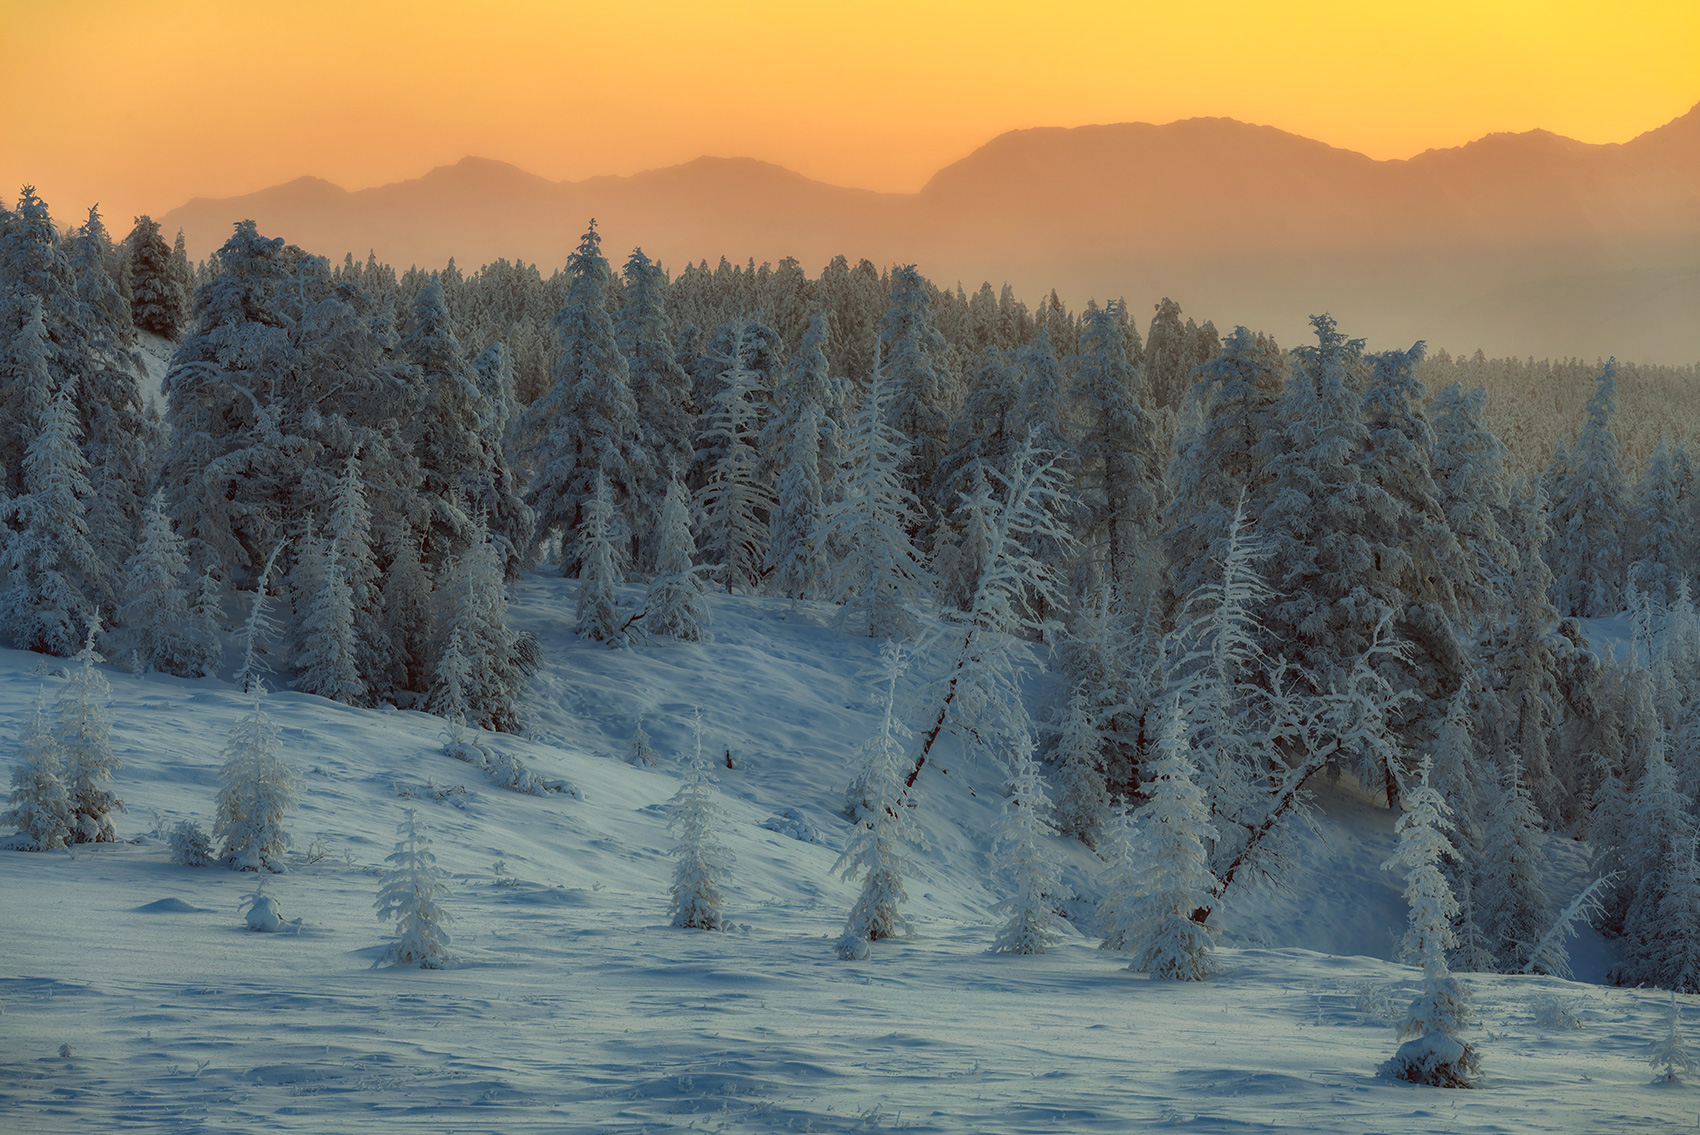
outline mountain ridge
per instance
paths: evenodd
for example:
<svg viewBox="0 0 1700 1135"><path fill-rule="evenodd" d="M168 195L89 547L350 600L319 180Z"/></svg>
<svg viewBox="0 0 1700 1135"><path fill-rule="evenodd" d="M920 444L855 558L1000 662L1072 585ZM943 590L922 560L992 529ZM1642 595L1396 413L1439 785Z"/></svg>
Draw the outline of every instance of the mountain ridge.
<svg viewBox="0 0 1700 1135"><path fill-rule="evenodd" d="M1310 311L1329 310L1374 338L1415 339L1504 353L1643 355L1648 361L1687 362L1700 357L1700 327L1636 326L1637 343L1608 342L1586 331L1588 303L1610 304L1613 274L1654 271L1682 281L1700 262L1700 106L1624 143L1585 143L1543 130L1502 132L1402 159L1378 159L1274 127L1221 117L1008 130L938 171L914 194L836 186L758 158L709 156L628 174L555 182L498 159L471 156L397 183L350 191L310 176L230 199L197 198L159 218L167 231L183 228L192 256L204 256L242 219L332 259L371 251L399 267L521 259L551 268L564 262L589 217L596 217L611 251L640 246L673 269L699 261L796 258L812 273L838 253L883 265L915 262L940 285L1010 282L1027 297L1057 289L1072 305L1121 295L1152 302L1166 294L1224 326L1246 322L1296 341ZM1567 311L1529 324L1540 290L1562 277ZM1453 316L1477 297L1490 305L1515 292L1517 317L1478 312L1465 326ZM1686 294L1657 308L1683 310Z"/></svg>

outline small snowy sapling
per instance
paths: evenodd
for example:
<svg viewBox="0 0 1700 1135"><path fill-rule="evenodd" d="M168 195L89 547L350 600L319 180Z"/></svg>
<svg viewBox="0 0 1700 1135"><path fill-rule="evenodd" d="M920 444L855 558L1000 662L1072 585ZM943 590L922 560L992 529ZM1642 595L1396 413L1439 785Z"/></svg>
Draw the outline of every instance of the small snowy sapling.
<svg viewBox="0 0 1700 1135"><path fill-rule="evenodd" d="M26 850L45 851L63 847L74 840L75 814L69 790L64 779L60 748L48 724L44 690L38 693L36 706L19 739L18 759L11 776L10 808L0 816L0 822L16 828L27 841Z"/></svg>
<svg viewBox="0 0 1700 1135"><path fill-rule="evenodd" d="M407 809L397 829L398 841L386 861L392 867L382 881L374 906L378 918L395 920L397 937L379 961L428 969L444 968L452 960L449 950L449 937L443 927L452 918L440 903L447 890L442 871L437 866L429 838L418 824L414 809Z"/></svg>
<svg viewBox="0 0 1700 1135"><path fill-rule="evenodd" d="M724 928L724 898L722 890L730 863L730 854L715 838L713 828L718 811L713 802L714 789L702 744L703 729L700 711L693 716L694 753L682 785L669 804L671 815L669 826L676 838L673 854L676 860L671 891L672 924L679 928L711 930Z"/></svg>

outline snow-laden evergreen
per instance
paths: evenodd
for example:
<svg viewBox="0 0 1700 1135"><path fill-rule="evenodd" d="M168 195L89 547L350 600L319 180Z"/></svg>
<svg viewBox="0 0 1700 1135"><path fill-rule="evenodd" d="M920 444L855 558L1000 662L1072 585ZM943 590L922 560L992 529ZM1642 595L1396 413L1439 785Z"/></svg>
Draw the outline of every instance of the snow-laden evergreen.
<svg viewBox="0 0 1700 1135"><path fill-rule="evenodd" d="M1627 509L1626 488L1620 465L1618 441L1611 425L1615 410L1617 366L1614 359L1606 361L1587 406L1584 425L1578 440L1567 456L1556 456L1549 474L1553 534L1549 557L1555 577L1554 601L1561 613L1587 617L1609 615L1620 608L1624 582L1624 541Z"/></svg>
<svg viewBox="0 0 1700 1135"><path fill-rule="evenodd" d="M1433 472L1448 526L1463 552L1457 577L1452 581L1456 595L1466 611L1477 618L1495 607L1496 591L1513 565L1515 552L1502 526L1513 508L1505 468L1507 448L1492 432L1485 419L1487 393L1479 388L1467 392L1455 382L1438 391L1429 406L1433 428Z"/></svg>
<svg viewBox="0 0 1700 1135"><path fill-rule="evenodd" d="M935 324L928 283L911 264L892 271L888 307L880 320L874 360L891 388L889 423L907 443L903 471L907 482L924 508L934 499L933 476L940 463L957 397L949 346Z"/></svg>
<svg viewBox="0 0 1700 1135"><path fill-rule="evenodd" d="M1058 939L1056 906L1062 898L1061 871L1046 841L1053 831L1048 818L1052 806L1036 759L1034 743L1030 737L1014 737L1015 749L1004 762L1013 769L994 846L1006 896L995 911L1006 917L993 940L993 950L1001 953L1042 954Z"/></svg>
<svg viewBox="0 0 1700 1135"><path fill-rule="evenodd" d="M1540 844L1541 820L1522 777L1521 761L1513 754L1493 792L1482 836L1482 854L1474 894L1475 907L1491 948L1504 971L1519 972L1531 959L1531 952L1552 920L1553 913L1544 882Z"/></svg>
<svg viewBox="0 0 1700 1135"><path fill-rule="evenodd" d="M1069 697L1060 723L1058 740L1050 756L1056 767L1055 777L1056 787L1051 822L1058 833L1078 839L1092 849L1100 846L1111 817L1110 797L1100 759L1104 738L1086 692L1077 688Z"/></svg>
<svg viewBox="0 0 1700 1135"><path fill-rule="evenodd" d="M1184 710L1177 699L1165 715L1155 755L1142 786L1147 800L1138 809L1128 835L1136 840L1142 868L1131 893L1116 895L1112 901L1119 921L1113 932L1133 955L1130 968L1164 980L1201 980L1217 970L1213 947L1215 929L1195 914L1213 907L1218 883L1211 870L1207 846L1214 837L1207 798L1196 782L1197 769L1188 746Z"/></svg>
<svg viewBox="0 0 1700 1135"><path fill-rule="evenodd" d="M377 917L395 924L395 937L380 960L399 966L416 966L423 969L443 969L453 960L445 924L453 919L442 903L448 891L446 876L438 866L429 837L418 822L415 810L408 808L397 828L397 842L385 861L391 867L382 879L374 907Z"/></svg>
<svg viewBox="0 0 1700 1135"><path fill-rule="evenodd" d="M1457 855L1445 832L1451 827L1446 802L1429 783L1430 763L1425 757L1417 783L1401 795L1405 810L1394 826L1400 840L1394 856L1383 865L1386 870L1403 872L1406 877L1405 895L1409 908L1407 931L1401 945L1401 955L1421 966L1424 984L1398 1027L1404 1041L1393 1058L1381 1067L1386 1076L1437 1087L1471 1087L1479 1072L1479 1056L1461 1034L1471 1019L1467 989L1448 969L1447 952L1458 944L1452 923L1460 911L1442 869L1442 863Z"/></svg>
<svg viewBox="0 0 1700 1135"><path fill-rule="evenodd" d="M674 347L673 324L667 309L667 278L663 268L635 248L623 269L624 301L614 323L618 347L628 366L629 380L639 425L641 447L650 457L643 491L647 509L653 509L668 480L685 478L692 462L691 441L692 417L690 377L679 363ZM646 569L653 559L653 551L641 552L637 563Z"/></svg>
<svg viewBox="0 0 1700 1135"><path fill-rule="evenodd" d="M181 541L165 511L162 494L155 493L145 511L140 544L126 566L120 622L126 628L129 651L143 669L185 676L202 676L206 670L205 644L199 641L190 619L188 560Z"/></svg>
<svg viewBox="0 0 1700 1135"><path fill-rule="evenodd" d="M361 672L353 595L346 565L336 554L334 543L315 536L303 542L301 556L313 561L308 576L312 583L311 593L298 597L296 668L295 689L353 705L366 704L368 688Z"/></svg>
<svg viewBox="0 0 1700 1135"><path fill-rule="evenodd" d="M599 473L608 480L616 511L628 520L639 505L637 496L646 480L649 459L641 447L637 405L631 388L629 367L616 342L614 327L605 305L611 270L601 252L601 239L593 221L575 252L568 257L566 299L554 322L560 347L549 392L530 406L517 426L521 452L537 471L526 493L526 502L536 513L536 546L545 552L565 538L561 558L562 574L576 576L578 564L571 537L579 531Z"/></svg>
<svg viewBox="0 0 1700 1135"><path fill-rule="evenodd" d="M18 736L10 782L9 808L0 815L0 822L17 830L24 839L26 851L50 851L74 842L77 836L76 812L66 778L61 750L48 719L44 689L38 693L35 707Z"/></svg>
<svg viewBox="0 0 1700 1135"><path fill-rule="evenodd" d="M1682 1036L1681 1011L1677 996L1673 990L1670 1000L1666 1026L1646 1048L1648 1062L1658 1074L1655 1078L1656 1082L1679 1083L1682 1075L1692 1073L1696 1066L1694 1058L1689 1054L1686 1043Z"/></svg>
<svg viewBox="0 0 1700 1135"><path fill-rule="evenodd" d="M828 375L825 348L828 335L827 313L823 310L813 318L775 390L774 409L765 428L764 449L772 455L778 469L767 559L774 593L793 598L815 598L823 593L831 566L827 542L821 538L826 503L837 497L838 433L828 410L839 401L838 383Z"/></svg>
<svg viewBox="0 0 1700 1135"><path fill-rule="evenodd" d="M731 864L730 853L715 835L721 812L714 803L715 793L709 761L703 750L703 727L700 710L693 715L692 728L694 748L681 785L669 803L669 827L675 839L672 851L675 861L669 901L673 927L685 929L717 930L725 928L724 891Z"/></svg>
<svg viewBox="0 0 1700 1135"><path fill-rule="evenodd" d="M0 618L14 647L67 657L76 652L86 620L94 614L104 570L89 537L87 510L93 494L87 461L77 443L79 433L75 408L68 393L61 391L45 404L23 461L23 495L0 502L0 518L11 530L0 549Z"/></svg>
<svg viewBox="0 0 1700 1135"><path fill-rule="evenodd" d="M906 780L907 766L905 743L912 734L897 714L898 685L910 663L903 649L890 642L881 651L882 718L876 731L862 746L856 758L859 768L847 794L859 807L853 816L856 825L834 867L844 879L862 883L837 947L841 959L860 960L869 957L869 943L906 933L908 926L899 906L908 898L903 881L911 858L921 846L921 831L912 814L921 796Z"/></svg>
<svg viewBox="0 0 1700 1135"><path fill-rule="evenodd" d="M624 582L610 533L613 522L613 504L606 479L598 475L591 499L583 514L577 558L580 566L576 602L576 630L581 637L613 646L625 645L626 639L623 620L618 609L617 588Z"/></svg>
<svg viewBox="0 0 1700 1135"><path fill-rule="evenodd" d="M127 810L110 786L114 773L123 764L113 751L109 705L112 689L97 665L105 659L94 648L100 629L98 617L89 619L82 649L76 654L67 684L54 703L54 732L73 813L73 842L112 842L117 839L114 813Z"/></svg>
<svg viewBox="0 0 1700 1135"><path fill-rule="evenodd" d="M1692 564L1684 559L1689 539L1686 527L1689 520L1682 506L1680 478L1675 457L1663 434L1648 461L1644 473L1633 494L1633 507L1627 528L1632 542L1628 549L1629 572L1634 586L1653 595L1663 605L1675 599L1677 587L1691 577Z"/></svg>
<svg viewBox="0 0 1700 1135"><path fill-rule="evenodd" d="M264 683L256 681L251 691L250 709L238 722L223 753L212 838L220 843L219 858L235 870L280 872L288 869L284 856L292 840L284 825L286 817L296 806L300 792L300 778L282 757L281 732L264 709Z"/></svg>
<svg viewBox="0 0 1700 1135"><path fill-rule="evenodd" d="M711 619L703 576L709 568L694 563L695 543L691 527L691 512L687 492L679 481L673 480L668 483L660 513L654 574L646 592L643 615L643 629L646 636L700 642Z"/></svg>
<svg viewBox="0 0 1700 1135"><path fill-rule="evenodd" d="M825 508L815 539L835 552L828 594L841 605L838 624L861 631L871 638L913 638L920 630L914 608L931 596L931 578L912 534L922 515L916 495L906 485L905 467L909 459L909 441L893 423L894 388L876 364L856 412L843 434L839 478L842 496Z"/></svg>
<svg viewBox="0 0 1700 1135"><path fill-rule="evenodd" d="M520 698L529 675L528 654L535 655L535 642L511 629L508 617L508 599L500 550L487 537L478 539L450 562L438 590L443 602L436 621L440 637L436 655L440 661L450 638L458 633L466 669L464 685L465 710L469 723L479 728L517 733L523 720ZM426 706L433 712L444 712L447 680L438 661Z"/></svg>
<svg viewBox="0 0 1700 1135"><path fill-rule="evenodd" d="M706 462L694 502L701 519L698 529L701 546L719 566L729 593L738 586L752 591L758 584L767 555L769 517L774 504L770 469L760 450L767 393L763 372L751 364L761 338L755 325L746 319L732 323L726 368L719 372L711 403L703 409L697 425L699 462Z"/></svg>

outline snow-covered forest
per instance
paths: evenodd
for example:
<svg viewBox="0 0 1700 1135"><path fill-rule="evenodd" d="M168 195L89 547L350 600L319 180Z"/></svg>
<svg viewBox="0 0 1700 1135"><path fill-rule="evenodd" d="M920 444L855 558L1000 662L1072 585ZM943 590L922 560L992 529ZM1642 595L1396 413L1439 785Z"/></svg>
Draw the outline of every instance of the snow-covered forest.
<svg viewBox="0 0 1700 1135"><path fill-rule="evenodd" d="M1190 318L1166 299L1146 318L1117 298L1070 312L1054 294L1030 310L1007 289L940 287L909 266L664 266L604 250L593 223L561 272L498 261L471 274L324 261L243 224L212 260L192 266L147 217L116 243L97 214L65 231L30 190L0 218L0 624L14 653L0 693L10 769L8 879L56 862L52 886L74 896L85 856L135 838L190 896L216 865L248 873L247 926L312 938L316 896L308 877L280 911L279 887L318 868L299 831L304 814L356 825L323 837L393 849L370 892L396 936L372 961L454 971L500 965L500 943L529 924L492 917L469 955L453 911L470 847L519 847L437 776L584 816L659 779L664 868L620 864L618 816L603 814L589 851L620 887L655 878L645 933L740 933L739 879L808 874L842 899L828 944L798 937L795 952L877 968L938 900L973 931L931 939L1024 957L1098 941L1153 982L1226 984L1280 965L1249 946L1294 947L1248 912L1324 902L1312 855L1341 816L1386 838L1352 869L1404 895L1388 951L1418 967L1369 1074L1455 1088L1493 1081L1498 1052L1472 1025L1472 987L1500 1000L1538 989L1562 1018L1581 934L1603 945L1591 978L1700 996L1700 585L1700 370L1454 357L1419 344L1374 350L1322 313L1302 345ZM320 756L302 713L413 749L380 778L399 787L442 756L424 798L380 816L345 799L351 756ZM714 650L737 648L714 689L689 690ZM1662 1056L1672 1077L1686 1059L1674 1000ZM498 850L493 887L564 899L513 875ZM191 732L205 777L182 774L178 730ZM31 917L20 881L0 912L12 929ZM576 746L605 770L567 775L558 753ZM772 808L759 853L749 840L751 800Z"/></svg>

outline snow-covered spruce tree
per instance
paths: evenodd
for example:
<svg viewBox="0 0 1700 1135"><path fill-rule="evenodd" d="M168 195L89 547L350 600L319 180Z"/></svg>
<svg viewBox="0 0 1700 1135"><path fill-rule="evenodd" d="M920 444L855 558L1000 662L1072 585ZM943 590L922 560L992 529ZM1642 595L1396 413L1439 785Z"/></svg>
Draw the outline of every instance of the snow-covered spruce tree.
<svg viewBox="0 0 1700 1135"><path fill-rule="evenodd" d="M911 535L920 518L920 503L904 484L909 442L891 422L894 391L877 362L860 404L843 437L839 480L843 495L824 509L816 538L820 544L830 544L835 554L828 594L841 605L837 625L859 629L874 638L913 638L919 629L912 608L930 595L931 580Z"/></svg>
<svg viewBox="0 0 1700 1135"><path fill-rule="evenodd" d="M1522 781L1521 761L1514 755L1502 772L1486 816L1477 878L1473 890L1475 913L1503 972L1521 972L1530 958L1530 953L1553 918L1551 904L1544 887L1540 847L1540 821L1529 792Z"/></svg>
<svg viewBox="0 0 1700 1135"><path fill-rule="evenodd" d="M566 298L554 324L560 346L550 390L527 410L516 427L520 453L536 471L525 498L536 515L535 545L544 551L565 535L561 558L562 575L576 577L578 565L570 534L579 532L598 472L608 480L616 511L628 516L646 476L648 460L640 446L640 430L627 362L619 350L605 300L611 272L600 250L600 238L593 220L575 252L568 257Z"/></svg>
<svg viewBox="0 0 1700 1135"><path fill-rule="evenodd" d="M1585 422L1579 438L1562 466L1555 455L1550 495L1553 536L1548 558L1555 574L1555 603L1561 614L1591 617L1610 615L1621 608L1624 578L1623 542L1626 517L1626 492L1612 420L1615 411L1616 365L1614 358L1606 362L1587 405Z"/></svg>
<svg viewBox="0 0 1700 1135"><path fill-rule="evenodd" d="M691 529L691 513L687 493L678 480L668 482L658 524L655 574L646 593L643 615L644 634L653 637L665 637L685 641L700 641L711 620L703 574L708 568L694 564L695 544Z"/></svg>
<svg viewBox="0 0 1700 1135"><path fill-rule="evenodd" d="M1079 484L1092 532L1106 542L1104 576L1119 597L1123 589L1134 585L1139 543L1152 538L1158 525L1163 475L1155 425L1137 399L1140 377L1127 355L1122 307L1114 300L1103 309L1087 312L1078 355L1071 360L1074 379L1071 393L1085 420L1079 446L1081 465Z"/></svg>
<svg viewBox="0 0 1700 1135"><path fill-rule="evenodd" d="M635 248L623 269L623 303L615 320L616 343L628 366L629 379L638 423L640 447L649 455L642 497L651 513L670 479L685 480L692 462L691 435L693 425L690 377L679 363L674 347L673 326L667 310L667 277L662 267ZM655 556L653 526L658 517L648 514L639 533L638 568L650 570Z"/></svg>
<svg viewBox="0 0 1700 1135"><path fill-rule="evenodd" d="M451 561L437 591L442 606L436 621L439 637L434 654L440 660L450 636L459 631L469 676L465 689L466 712L469 722L477 727L504 732L519 732L523 722L518 700L531 673L526 660L527 648L534 654L536 645L511 629L507 614L507 594L500 551L489 538L480 538ZM433 713L445 712L446 677L437 669L426 706Z"/></svg>
<svg viewBox="0 0 1700 1135"><path fill-rule="evenodd" d="M1646 973L1657 975L1657 984L1675 991L1689 994L1700 993L1700 863L1697 859L1695 843L1691 840L1686 848L1672 849L1671 861L1666 866L1667 883L1652 930L1642 948Z"/></svg>
<svg viewBox="0 0 1700 1135"><path fill-rule="evenodd" d="M349 613L352 629L352 652L359 681L367 688L363 701L350 704L370 704L371 695L388 688L386 669L390 640L383 623L381 581L374 545L372 512L358 453L350 453L340 472L323 529L330 543L326 551L330 563L336 565L348 590Z"/></svg>
<svg viewBox="0 0 1700 1135"><path fill-rule="evenodd" d="M219 858L235 870L280 872L287 869L283 858L291 840L283 824L288 813L294 809L300 792L298 775L282 760L280 732L263 708L264 683L256 678L251 688L250 710L240 719L225 748L220 769L213 838L220 843Z"/></svg>
<svg viewBox="0 0 1700 1135"><path fill-rule="evenodd" d="M1669 759L1668 743L1660 730L1645 757L1643 771L1628 802L1628 829L1617 832L1600 831L1600 844L1615 836L1612 846L1600 848L1602 865L1625 874L1618 901L1628 894L1622 915L1623 946L1620 959L1608 976L1617 984L1669 986L1672 978L1664 969L1665 957L1672 953L1666 932L1690 933L1691 927L1668 927L1660 920L1671 890L1694 884L1678 878L1692 867L1696 825L1685 791L1678 786Z"/></svg>
<svg viewBox="0 0 1700 1135"><path fill-rule="evenodd" d="M889 422L907 442L903 474L924 508L935 499L933 476L941 460L951 418L957 403L950 347L932 319L930 287L913 264L895 269L891 274L889 304L880 322L875 359L892 391Z"/></svg>
<svg viewBox="0 0 1700 1135"><path fill-rule="evenodd" d="M938 684L938 705L905 780L912 788L940 734L949 725L995 751L1033 729L1019 690L1018 667L1031 656L1027 637L1038 637L1053 626L1037 612L1060 607L1061 580L1057 565L1039 559L1031 549L1040 542L1056 548L1068 548L1071 538L1058 518L1074 506L1065 475L1027 442L1011 456L1008 473L987 469L996 485L963 504L970 513L981 512L987 541L985 561L968 611L952 615L950 629L961 636L952 666Z"/></svg>
<svg viewBox="0 0 1700 1135"><path fill-rule="evenodd" d="M112 750L109 712L110 686L96 665L104 659L93 648L100 631L99 616L90 617L83 646L76 656L68 683L55 702L55 734L73 812L74 842L114 842L117 834L112 814L127 810L109 787L114 772L122 763Z"/></svg>
<svg viewBox="0 0 1700 1135"><path fill-rule="evenodd" d="M583 514L577 559L580 564L576 608L576 631L579 636L615 647L625 645L627 640L618 608L617 588L623 581L610 531L613 521L613 506L606 479L598 475L592 497Z"/></svg>
<svg viewBox="0 0 1700 1135"><path fill-rule="evenodd" d="M314 561L306 574L312 585L310 594L297 596L297 636L295 689L352 705L363 705L368 701L368 688L361 672L353 597L346 566L334 553L334 543L312 536L301 544L301 557Z"/></svg>
<svg viewBox="0 0 1700 1135"><path fill-rule="evenodd" d="M1648 1063L1659 1073L1655 1078L1656 1082L1679 1083L1681 1075L1693 1072L1696 1066L1681 1035L1680 1009L1675 990L1672 991L1665 1029L1647 1048Z"/></svg>
<svg viewBox="0 0 1700 1135"><path fill-rule="evenodd" d="M1690 576L1690 563L1685 560L1688 538L1676 462L1663 434L1634 492L1634 505L1629 530L1631 538L1629 557L1632 580L1636 587L1651 594L1662 605L1674 600L1678 584Z"/></svg>
<svg viewBox="0 0 1700 1135"><path fill-rule="evenodd" d="M200 676L198 652L185 640L189 613L187 582L188 561L181 541L164 510L163 495L155 492L144 515L140 544L124 570L124 601L120 614L131 651L145 669L184 676Z"/></svg>
<svg viewBox="0 0 1700 1135"><path fill-rule="evenodd" d="M1206 795L1195 783L1196 769L1187 745L1184 712L1178 700L1172 702L1162 723L1158 747L1143 784L1146 800L1137 811L1132 830L1145 866L1133 895L1118 896L1114 905L1123 924L1118 931L1133 956L1129 968L1162 980L1201 980L1217 970L1211 944L1215 930L1194 915L1215 905L1217 881L1211 871L1207 846L1214 837Z"/></svg>
<svg viewBox="0 0 1700 1135"><path fill-rule="evenodd" d="M385 861L392 866L382 879L374 906L377 918L395 921L395 939L379 961L425 969L443 969L453 960L449 950L450 938L443 926L453 918L441 903L448 889L443 872L437 867L430 840L417 821L414 809L407 809L397 829L397 842Z"/></svg>
<svg viewBox="0 0 1700 1135"><path fill-rule="evenodd" d="M1385 599L1372 588L1370 555L1360 531L1365 522L1363 468L1359 460L1369 436L1360 414L1357 378L1364 366L1361 340L1347 340L1327 315L1313 317L1319 344L1294 351L1294 370L1275 412L1280 426L1263 436L1261 447L1268 479L1262 500L1252 502L1261 536L1271 543L1263 574L1275 595L1259 613L1271 654L1285 654L1309 689L1317 693L1341 682L1354 659L1362 653L1386 610Z"/></svg>
<svg viewBox="0 0 1700 1135"><path fill-rule="evenodd" d="M724 888L731 862L730 852L717 840L714 829L720 813L714 802L715 791L708 760L703 751L703 727L700 710L693 717L694 752L681 785L669 803L669 827L676 838L672 853L676 860L671 888L670 909L674 928L714 930L724 928Z"/></svg>
<svg viewBox="0 0 1700 1135"><path fill-rule="evenodd" d="M820 535L825 502L836 497L837 433L828 411L838 401L838 383L828 376L825 346L828 335L827 316L823 309L811 321L775 391L774 409L765 429L764 448L777 463L776 503L771 522L767 564L775 593L792 598L815 598L823 592L830 566L827 547Z"/></svg>
<svg viewBox="0 0 1700 1135"><path fill-rule="evenodd" d="M642 718L640 714L628 743L626 755L627 763L640 766L649 767L655 765L657 755L651 743L651 739L643 727Z"/></svg>
<svg viewBox="0 0 1700 1135"><path fill-rule="evenodd" d="M1184 738L1217 829L1211 845L1213 865L1226 865L1242 851L1247 835L1263 820L1276 769L1282 764L1270 737L1270 707L1262 685L1270 666L1259 645L1261 634L1256 612L1273 596L1256 569L1269 547L1257 538L1247 522L1243 495L1228 526L1219 575L1201 584L1182 605L1168 660L1166 684L1183 709Z"/></svg>
<svg viewBox="0 0 1700 1135"><path fill-rule="evenodd" d="M1487 392L1479 388L1467 392L1456 382L1437 392L1429 406L1433 428L1433 472L1448 526L1464 553L1459 576L1451 582L1462 607L1477 619L1494 607L1496 597L1503 594L1503 577L1513 569L1515 552L1502 526L1513 506L1505 470L1506 447L1490 430L1485 419Z"/></svg>
<svg viewBox="0 0 1700 1135"><path fill-rule="evenodd" d="M67 657L76 651L86 620L94 614L101 570L96 552L88 538L87 505L92 496L87 463L77 443L76 412L69 395L63 391L46 403L23 463L24 495L0 503L0 518L10 530L0 551L0 618L14 647Z"/></svg>
<svg viewBox="0 0 1700 1135"><path fill-rule="evenodd" d="M889 642L881 650L883 712L880 726L859 752L861 768L849 793L864 805L855 819L856 825L834 867L847 880L862 879L862 889L851 910L837 947L839 956L846 960L866 959L871 942L897 936L908 929L899 905L907 898L902 880L910 857L922 841L919 828L911 813L919 794L905 782L905 740L912 734L897 715L897 687L909 664L904 650Z"/></svg>
<svg viewBox="0 0 1700 1135"><path fill-rule="evenodd" d="M997 905L997 912L1008 916L994 938L993 950L1001 953L1036 954L1045 952L1056 939L1056 913L1053 905L1061 898L1061 872L1044 841L1053 831L1047 817L1051 809L1031 737L1017 737L1005 763L1013 769L994 846L1007 897Z"/></svg>
<svg viewBox="0 0 1700 1135"><path fill-rule="evenodd" d="M44 690L39 693L35 707L18 740L16 761L11 776L10 806L0 817L0 822L16 829L28 842L27 850L47 851L66 846L76 839L76 813L65 777L60 747L47 720Z"/></svg>
<svg viewBox="0 0 1700 1135"><path fill-rule="evenodd" d="M1089 698L1084 690L1076 689L1069 697L1061 720L1058 741L1050 757L1056 766L1057 791L1050 822L1060 834L1078 839L1090 848L1100 847L1111 818L1110 798L1100 760L1103 743L1103 734L1096 721Z"/></svg>
<svg viewBox="0 0 1700 1135"><path fill-rule="evenodd" d="M174 274L171 262L172 251L162 238L159 225L147 214L135 218L135 226L125 241L128 248L128 277L131 318L137 329L175 340L181 329L183 318L183 295Z"/></svg>
<svg viewBox="0 0 1700 1135"><path fill-rule="evenodd" d="M748 320L736 320L730 325L729 366L718 374L718 386L697 423L699 461L704 461L703 482L693 501L702 521L698 527L704 549L720 567L729 593L739 586L751 591L759 584L767 554L769 517L774 504L769 471L760 449L767 392L762 372L752 366L750 357L760 342L756 326Z"/></svg>
<svg viewBox="0 0 1700 1135"><path fill-rule="evenodd" d="M1415 960L1423 969L1423 986L1399 1027L1400 1037L1406 1038L1393 1058L1381 1066L1382 1075L1415 1083L1441 1087L1470 1087L1479 1070L1479 1055L1460 1035L1470 1019L1467 990L1447 968L1447 952L1457 944L1452 924L1459 910L1441 867L1442 861L1456 854L1445 833L1450 826L1447 804L1429 783L1430 762L1425 757L1416 786L1401 794L1405 810L1394 826L1399 839L1396 854L1383 865L1385 869L1406 872L1405 897L1409 906L1408 929L1401 946L1401 956Z"/></svg>
<svg viewBox="0 0 1700 1135"><path fill-rule="evenodd" d="M485 453L475 477L464 487L467 492L469 512L473 515L483 514L492 538L503 552L509 580L516 579L526 565L525 558L535 535L535 516L523 498L522 472L517 467L509 444L514 422L521 410L516 394L513 357L504 343L496 342L477 356L471 363L482 398L478 440Z"/></svg>
<svg viewBox="0 0 1700 1135"><path fill-rule="evenodd" d="M270 553L256 581L243 629L244 656L242 664L234 677L237 685L245 692L252 692L271 669L262 656L266 653L266 645L276 640L279 628L277 623L268 610L268 583L286 546L280 542Z"/></svg>
<svg viewBox="0 0 1700 1135"><path fill-rule="evenodd" d="M56 393L49 357L52 345L40 295L9 294L0 286L0 313L10 342L6 355L0 355L8 373L0 376L0 502L31 492L24 480L24 465L29 449L39 436L41 423ZM0 246L16 238L0 232Z"/></svg>

